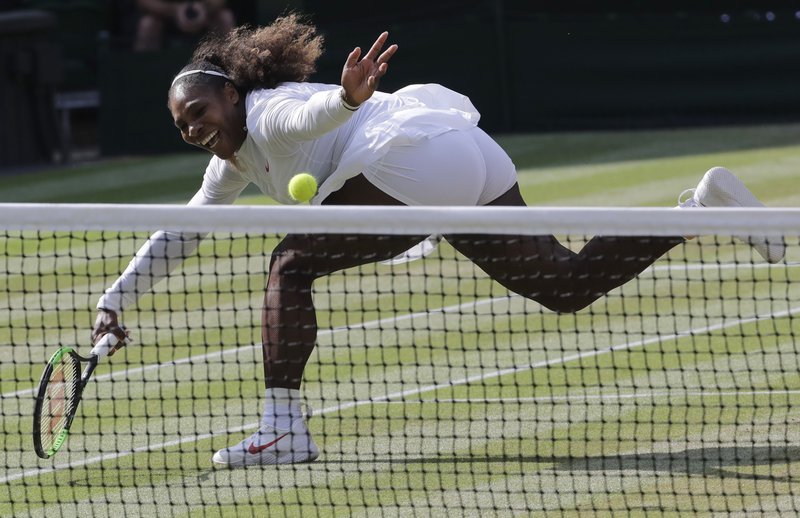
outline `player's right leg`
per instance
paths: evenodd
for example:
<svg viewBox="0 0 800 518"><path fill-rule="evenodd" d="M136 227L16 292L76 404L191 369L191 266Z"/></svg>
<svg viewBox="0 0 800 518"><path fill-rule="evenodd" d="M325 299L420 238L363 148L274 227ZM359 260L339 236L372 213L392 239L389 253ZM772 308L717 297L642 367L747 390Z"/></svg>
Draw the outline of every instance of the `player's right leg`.
<svg viewBox="0 0 800 518"><path fill-rule="evenodd" d="M424 236L325 235L287 235L273 253L262 313L262 333L265 381L265 400L260 428L254 434L236 445L217 451L212 460L218 466L239 467L260 464L279 464L309 462L317 458L319 451L308 429L302 409L300 387L305 366L314 349L317 335L316 314L312 297L312 284L315 279L343 269L392 258L420 241Z"/></svg>
<svg viewBox="0 0 800 518"><path fill-rule="evenodd" d="M316 314L312 298L312 283L316 279L336 271L393 258L418 242L426 236L341 235L307 235L289 234L281 242L272 253L262 315L262 335L266 392L261 425L257 431L236 445L217 451L212 460L217 466L242 467L251 465L311 462L319 456L319 450L308 430L299 391L305 366L314 349L317 335ZM397 205L401 203L379 191L361 176L349 180L344 189L331 194L328 204Z"/></svg>
<svg viewBox="0 0 800 518"><path fill-rule="evenodd" d="M262 423L256 432L236 445L218 451L213 455L212 460L215 465L226 467L244 467L252 465L270 465L303 463L315 461L319 455L319 450L307 426L307 416L300 415L286 426L282 427L273 426Z"/></svg>

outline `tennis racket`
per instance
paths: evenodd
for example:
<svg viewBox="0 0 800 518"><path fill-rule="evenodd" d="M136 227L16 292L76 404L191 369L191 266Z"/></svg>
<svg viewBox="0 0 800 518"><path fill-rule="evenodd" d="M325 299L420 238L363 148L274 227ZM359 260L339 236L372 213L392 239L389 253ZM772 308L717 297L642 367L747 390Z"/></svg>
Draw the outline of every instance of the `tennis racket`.
<svg viewBox="0 0 800 518"><path fill-rule="evenodd" d="M33 418L33 440L35 450L38 456L44 459L52 457L63 445L67 438L71 426L76 414L83 391L95 368L102 354L92 354L87 358L81 356L69 347L62 347L51 356L41 378L35 402ZM103 336L93 349L93 353L101 349L107 351L119 342L116 336L110 333Z"/></svg>

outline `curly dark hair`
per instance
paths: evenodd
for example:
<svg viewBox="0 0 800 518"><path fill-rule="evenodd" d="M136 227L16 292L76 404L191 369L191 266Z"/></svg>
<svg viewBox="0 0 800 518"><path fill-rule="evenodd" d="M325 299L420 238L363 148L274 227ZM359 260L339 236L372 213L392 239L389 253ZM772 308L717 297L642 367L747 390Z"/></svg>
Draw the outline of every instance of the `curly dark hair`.
<svg viewBox="0 0 800 518"><path fill-rule="evenodd" d="M271 25L263 27L242 26L222 35L213 34L204 39L195 50L190 62L181 72L192 70L211 70L226 74L240 90L245 92L261 88L273 88L280 83L306 81L316 70L315 65L322 52L323 37L318 34L315 26L307 22L297 13L277 18ZM220 77L201 74L183 76L179 81L199 82L220 81Z"/></svg>

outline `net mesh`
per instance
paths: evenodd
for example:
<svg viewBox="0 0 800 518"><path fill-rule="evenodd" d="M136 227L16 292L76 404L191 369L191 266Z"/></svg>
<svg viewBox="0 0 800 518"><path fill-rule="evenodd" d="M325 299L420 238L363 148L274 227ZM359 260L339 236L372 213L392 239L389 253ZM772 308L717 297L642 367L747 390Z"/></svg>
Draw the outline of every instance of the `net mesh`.
<svg viewBox="0 0 800 518"><path fill-rule="evenodd" d="M84 213L85 207L23 207L0 207L5 229L0 237L0 338L3 436L0 511L3 516L106 516L117 513L147 516L382 515L636 515L642 513L796 513L799 507L800 453L798 430L800 384L798 246L789 229L798 227L798 212L765 210L626 211L444 209L360 210L138 207ZM320 276L312 285L317 344L302 374L302 398L314 412L307 425L322 453L315 463L219 470L210 461L215 451L240 443L258 428L263 408L262 312L275 249L287 233L327 233L320 250L343 243L360 265ZM136 341L100 364L86 389L68 442L51 461L37 458L30 443L34 390L48 356L61 345L88 354L97 298L114 282L153 231L211 232L188 258L119 315ZM538 243L550 228L564 246L578 252L605 226L606 255L594 255L582 271L567 254L554 277L541 265L554 257L518 253L520 243ZM444 233L447 237L425 259L395 264L376 263L374 240ZM787 244L787 259L768 265L736 237L757 230ZM306 316L270 323L291 335L306 333ZM625 283L619 264L638 263L645 271ZM583 308L609 281L623 284ZM330 257L300 263L318 272ZM316 276L302 269L284 269L285 276ZM694 234L704 236L687 242L667 237ZM662 246L669 252L649 265ZM469 260L461 251L486 253Z"/></svg>

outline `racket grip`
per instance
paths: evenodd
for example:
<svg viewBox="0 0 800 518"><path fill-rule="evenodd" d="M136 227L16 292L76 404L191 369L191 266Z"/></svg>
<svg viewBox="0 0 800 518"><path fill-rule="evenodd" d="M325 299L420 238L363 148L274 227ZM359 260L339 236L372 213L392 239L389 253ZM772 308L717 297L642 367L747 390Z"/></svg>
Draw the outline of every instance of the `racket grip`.
<svg viewBox="0 0 800 518"><path fill-rule="evenodd" d="M111 350L118 344L119 340L113 333L107 333L95 344L91 351L91 354L96 356L100 359L108 355Z"/></svg>

